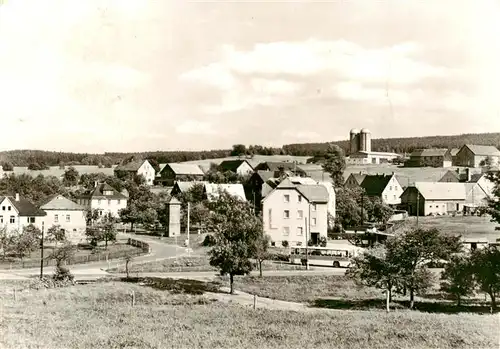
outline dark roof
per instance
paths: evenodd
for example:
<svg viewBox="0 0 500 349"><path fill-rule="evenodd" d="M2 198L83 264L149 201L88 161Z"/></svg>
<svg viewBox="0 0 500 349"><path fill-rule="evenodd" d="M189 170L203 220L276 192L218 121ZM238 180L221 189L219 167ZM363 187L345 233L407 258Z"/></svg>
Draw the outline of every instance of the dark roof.
<svg viewBox="0 0 500 349"><path fill-rule="evenodd" d="M481 173L476 173L471 175L470 180L466 181L469 183L476 183L482 178L483 174Z"/></svg>
<svg viewBox="0 0 500 349"><path fill-rule="evenodd" d="M115 172L118 171L137 172L146 160L135 160L137 161L132 161L126 164L122 165L118 165L114 170Z"/></svg>
<svg viewBox="0 0 500 349"><path fill-rule="evenodd" d="M359 185L361 185L361 184L365 178L366 176L366 174L358 173L353 173L349 176L352 176Z"/></svg>
<svg viewBox="0 0 500 349"><path fill-rule="evenodd" d="M0 202L7 198L17 210L19 212L19 216L46 216L46 212L38 208L32 203L28 200L23 198L19 198L19 202L15 200L15 197L9 196L4 196L0 197Z"/></svg>
<svg viewBox="0 0 500 349"><path fill-rule="evenodd" d="M450 175L454 177L458 181L460 180L460 176L456 171L448 170L441 178L439 181L439 182L443 182L443 179L446 177L450 176Z"/></svg>
<svg viewBox="0 0 500 349"><path fill-rule="evenodd" d="M257 170L261 170L265 168L269 170L274 172L279 171L279 170L281 166L285 171L291 171L295 170L297 171L304 172L296 163L290 162L271 162L267 161L269 162L264 162L259 164L254 168Z"/></svg>
<svg viewBox="0 0 500 349"><path fill-rule="evenodd" d="M361 186L365 191L368 196L381 196L384 190L387 186L389 182L393 175L366 175L361 184Z"/></svg>
<svg viewBox="0 0 500 349"><path fill-rule="evenodd" d="M82 198L95 198L116 199L127 199L127 197L106 183L102 183L104 184L99 184L93 189L89 191L88 191L80 196ZM106 191L111 191L114 193L111 195L104 195L105 190Z"/></svg>
<svg viewBox="0 0 500 349"><path fill-rule="evenodd" d="M261 181L265 183L268 180L274 177L274 172L270 171L266 171L260 170L262 171L255 171L252 175L251 177L255 177L260 179Z"/></svg>
<svg viewBox="0 0 500 349"><path fill-rule="evenodd" d="M225 171L229 171L236 172L239 167L240 167L242 163L247 163L252 169L252 167L248 162L248 161L240 159L238 160L226 160L221 162L218 167L222 170Z"/></svg>

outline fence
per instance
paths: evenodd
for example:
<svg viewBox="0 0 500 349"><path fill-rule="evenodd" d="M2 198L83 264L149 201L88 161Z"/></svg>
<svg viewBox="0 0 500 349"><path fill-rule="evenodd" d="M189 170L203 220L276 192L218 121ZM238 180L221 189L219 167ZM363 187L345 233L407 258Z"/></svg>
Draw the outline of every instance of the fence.
<svg viewBox="0 0 500 349"><path fill-rule="evenodd" d="M150 253L151 251L149 244L139 240L129 238L127 244L141 249L137 251L121 251L98 253L81 256L76 256L71 258L64 263L67 265L83 264L91 262L107 262L108 260L124 258L127 256L135 257ZM40 261L34 260L36 261L27 261L11 263L10 265L10 269L25 268L31 268L40 267ZM44 259L44 267L55 266L57 262L53 259Z"/></svg>

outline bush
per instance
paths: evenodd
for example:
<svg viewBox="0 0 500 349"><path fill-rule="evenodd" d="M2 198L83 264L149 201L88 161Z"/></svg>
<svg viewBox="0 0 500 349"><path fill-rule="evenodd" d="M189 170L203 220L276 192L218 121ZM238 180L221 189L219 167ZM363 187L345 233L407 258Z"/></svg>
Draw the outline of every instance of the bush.
<svg viewBox="0 0 500 349"><path fill-rule="evenodd" d="M71 284L74 280L74 276L73 276L68 268L63 266L57 266L53 278L54 281L71 282Z"/></svg>
<svg viewBox="0 0 500 349"><path fill-rule="evenodd" d="M319 239L319 246L322 247L326 247L327 245L327 238L323 236L322 235Z"/></svg>
<svg viewBox="0 0 500 349"><path fill-rule="evenodd" d="M203 246L207 247L211 247L215 245L216 244L216 240L214 236L212 235L207 235L204 240L202 244Z"/></svg>
<svg viewBox="0 0 500 349"><path fill-rule="evenodd" d="M270 253L269 256L268 260L279 261L283 261L287 262L289 261L289 257L287 254L279 253Z"/></svg>
<svg viewBox="0 0 500 349"><path fill-rule="evenodd" d="M289 244L287 240L283 240L282 242L282 246L285 248L286 248L290 245Z"/></svg>

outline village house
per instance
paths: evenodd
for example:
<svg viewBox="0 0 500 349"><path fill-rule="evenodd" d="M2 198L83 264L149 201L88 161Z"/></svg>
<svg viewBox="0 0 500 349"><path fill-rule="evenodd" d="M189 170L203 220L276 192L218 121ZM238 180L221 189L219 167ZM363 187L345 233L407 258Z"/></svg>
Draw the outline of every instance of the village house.
<svg viewBox="0 0 500 349"><path fill-rule="evenodd" d="M437 182L417 182L412 186L407 187L401 196L401 202L407 209L409 214L414 216L441 215L456 213L462 211L466 201L466 191L463 183Z"/></svg>
<svg viewBox="0 0 500 349"><path fill-rule="evenodd" d="M66 239L74 243L78 243L85 240L86 222L85 211L84 207L68 199L61 195L55 195L39 208L46 212L46 215L43 219L45 225L45 229L49 229L53 226L59 226L65 233Z"/></svg>
<svg viewBox="0 0 500 349"><path fill-rule="evenodd" d="M254 172L253 168L247 160L244 160L240 159L238 160L226 160L221 162L218 166L218 170L223 173L229 171L243 177L250 175Z"/></svg>
<svg viewBox="0 0 500 349"><path fill-rule="evenodd" d="M169 163L164 166L158 174L156 178L156 182L165 186L173 186L176 181L202 181L204 176L204 172L199 166L195 164L179 163Z"/></svg>
<svg viewBox="0 0 500 349"><path fill-rule="evenodd" d="M7 232L11 233L16 232L22 232L23 228L31 224L40 229L42 228L42 223L47 213L37 207L27 199L21 197L16 192L15 196L0 196L0 225L6 228Z"/></svg>
<svg viewBox="0 0 500 349"><path fill-rule="evenodd" d="M190 190L196 185L199 185L203 187L209 182L203 181L189 181L191 182L176 181L170 192L171 196L177 197L178 195L187 193Z"/></svg>
<svg viewBox="0 0 500 349"><path fill-rule="evenodd" d="M287 173L291 175L298 176L306 176L306 172L298 166L296 162L271 162L263 162L257 165L254 169L256 171L271 171L275 173L275 177L279 177L281 173Z"/></svg>
<svg viewBox="0 0 500 349"><path fill-rule="evenodd" d="M203 195L208 201L212 201L217 200L220 191L225 191L229 194L238 198L243 201L247 201L243 185L238 183L236 184L225 184L205 183Z"/></svg>
<svg viewBox="0 0 500 349"><path fill-rule="evenodd" d="M152 186L156 176L156 172L154 168L148 160L138 160L136 161L132 161L128 163L123 165L119 165L114 168L114 172L115 176L119 177L120 172L125 173L141 176L145 179L145 184Z"/></svg>
<svg viewBox="0 0 500 349"><path fill-rule="evenodd" d="M450 153L452 157L452 166L457 166L456 163L456 157L460 149L458 148L452 148L451 150L450 148Z"/></svg>
<svg viewBox="0 0 500 349"><path fill-rule="evenodd" d="M383 174L379 175L366 175L361 183L360 187L364 190L366 196L371 197L377 197L381 199L385 204L393 206L401 203L400 197L403 192L403 189L398 179L394 173L393 174L387 175Z"/></svg>
<svg viewBox="0 0 500 349"><path fill-rule="evenodd" d="M264 232L271 237L272 245L277 246L281 246L283 241L287 241L290 246L305 246L309 238L316 245L321 237L327 237L328 223L328 208L329 194L326 187L318 184L314 185L293 184L288 178L282 181L272 192L263 199L263 208L262 213Z"/></svg>
<svg viewBox="0 0 500 349"><path fill-rule="evenodd" d="M262 200L277 184L272 186L267 183L270 179L274 178L274 172L270 171L255 171L244 185L246 196L256 203L260 203ZM258 210L260 213L260 204L257 204Z"/></svg>
<svg viewBox="0 0 500 349"><path fill-rule="evenodd" d="M100 216L109 214L114 217L119 217L119 211L127 207L127 197L106 183L102 184L96 183L95 187L81 195L77 199L77 203L85 208L98 211Z"/></svg>
<svg viewBox="0 0 500 349"><path fill-rule="evenodd" d="M442 167L444 168L452 166L452 156L450 150L446 149L419 149L421 150L416 150L410 155L410 159L405 163L405 166L410 167L423 167L427 166L432 167Z"/></svg>
<svg viewBox="0 0 500 349"><path fill-rule="evenodd" d="M489 160L492 166L498 166L500 157L500 151L496 147L492 146L478 145L473 145L467 144L462 146L456 156L456 166L471 167L475 168L483 166L483 162Z"/></svg>
<svg viewBox="0 0 500 349"><path fill-rule="evenodd" d="M364 179L365 179L366 175L361 172L357 173L351 173L346 180L344 184L346 186L345 187L353 189L355 188L359 188Z"/></svg>

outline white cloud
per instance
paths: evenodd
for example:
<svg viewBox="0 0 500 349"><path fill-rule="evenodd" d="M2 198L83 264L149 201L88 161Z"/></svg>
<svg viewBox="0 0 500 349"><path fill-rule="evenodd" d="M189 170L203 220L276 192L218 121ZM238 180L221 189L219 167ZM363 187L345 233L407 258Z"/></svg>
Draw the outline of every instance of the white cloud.
<svg viewBox="0 0 500 349"><path fill-rule="evenodd" d="M285 138L288 139L293 139L299 141L303 141L307 140L308 142L317 140L321 138L320 134L316 132L304 130L284 130L281 135Z"/></svg>
<svg viewBox="0 0 500 349"><path fill-rule="evenodd" d="M175 128L176 132L182 134L191 134L195 135L214 134L215 130L212 127L212 123L195 120L186 120L181 123Z"/></svg>
<svg viewBox="0 0 500 349"><path fill-rule="evenodd" d="M420 97L421 93L412 94L408 91L404 91L399 89L389 88L380 88L366 87L358 82L350 81L348 82L342 82L335 85L333 89L339 98L349 100L371 102L377 104L386 104L390 102L394 105L407 105L416 98Z"/></svg>

